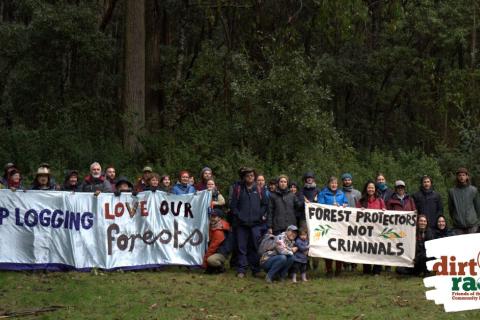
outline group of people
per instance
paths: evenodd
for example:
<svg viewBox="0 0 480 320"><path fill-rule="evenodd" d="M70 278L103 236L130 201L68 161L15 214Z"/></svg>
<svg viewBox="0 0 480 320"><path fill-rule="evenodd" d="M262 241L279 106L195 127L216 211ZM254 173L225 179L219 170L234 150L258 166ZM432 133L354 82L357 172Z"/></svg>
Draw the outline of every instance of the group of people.
<svg viewBox="0 0 480 320"><path fill-rule="evenodd" d="M366 181L361 192L353 187L353 176L349 173L342 174L340 178L330 177L324 186L318 186L315 175L312 171L304 174L302 184L291 181L287 175L281 175L267 183L266 177L252 168L242 167L239 171L239 180L230 186L227 200L217 189L212 169L207 167L202 169L197 184L189 171L180 171L175 185L168 174L158 175L149 166L143 167L143 174L133 183L124 177L117 177L115 167L109 166L103 171L99 162L90 164L89 174L81 180L78 170L69 170L61 184L56 182L47 163L42 163L37 171L30 190L58 190L78 192L93 192L95 196L102 192L112 192L118 195L123 192L162 191L178 195L189 194L207 189L212 192L212 202L210 213L209 245L203 262L207 273L222 273L230 256L230 266L236 268L238 278L245 278L248 268L255 277L263 269L266 273L266 281L270 282L290 276L295 283L299 272L303 281L307 281L307 268L318 268L318 260L314 259L310 266L308 233L305 212L305 203L311 202L339 206L383 210L416 211L418 215L417 226L415 268L397 268L397 272L404 274L419 274L428 272L426 266L425 240L477 232L480 219L480 197L476 188L470 184L470 176L467 168L459 168L456 172L456 184L448 193L448 208L454 228L448 228L440 194L434 190L432 177L426 175L421 177L419 190L412 194L407 193L405 181L396 180L393 189L389 188L384 174L378 173L374 180ZM14 163L8 163L0 180L0 187L14 190L26 190L20 171ZM337 276L345 270L354 270L357 265L324 259L327 277ZM376 265L363 265L363 274L379 275L383 267ZM385 267L385 271L391 271L390 267Z"/></svg>

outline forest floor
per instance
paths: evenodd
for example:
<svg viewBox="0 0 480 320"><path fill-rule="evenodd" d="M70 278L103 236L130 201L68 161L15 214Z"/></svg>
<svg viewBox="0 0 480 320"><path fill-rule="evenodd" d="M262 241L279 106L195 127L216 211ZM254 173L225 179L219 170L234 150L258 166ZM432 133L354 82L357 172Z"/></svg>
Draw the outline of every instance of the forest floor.
<svg viewBox="0 0 480 320"><path fill-rule="evenodd" d="M393 273L383 274L377 277L363 275L359 272L347 273L332 279L326 278L322 271L310 272L310 281L295 284L290 281L268 284L262 279L249 276L243 279L236 278L233 271L218 275L206 275L200 270L188 270L184 267L170 267L158 271L116 272L93 271L89 273L71 272L0 272L0 319L7 314L19 316L26 312L22 319L275 319L279 318L304 319L473 319L480 319L480 311L445 313L443 307L426 300L423 279L419 277L400 277ZM34 315L27 314L43 310Z"/></svg>

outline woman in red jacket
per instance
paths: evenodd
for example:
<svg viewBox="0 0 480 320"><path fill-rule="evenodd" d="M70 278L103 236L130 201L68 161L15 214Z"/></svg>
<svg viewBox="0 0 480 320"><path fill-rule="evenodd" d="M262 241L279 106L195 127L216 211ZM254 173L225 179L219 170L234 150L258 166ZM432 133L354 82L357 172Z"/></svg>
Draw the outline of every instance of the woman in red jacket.
<svg viewBox="0 0 480 320"><path fill-rule="evenodd" d="M356 208L369 209L385 210L386 208L385 204L383 200L380 196L379 189L378 191L377 186L374 181L370 180L365 184L362 192L362 196L360 200L356 204ZM381 271L382 267L379 265L371 265L363 265L363 273L368 274L379 275Z"/></svg>

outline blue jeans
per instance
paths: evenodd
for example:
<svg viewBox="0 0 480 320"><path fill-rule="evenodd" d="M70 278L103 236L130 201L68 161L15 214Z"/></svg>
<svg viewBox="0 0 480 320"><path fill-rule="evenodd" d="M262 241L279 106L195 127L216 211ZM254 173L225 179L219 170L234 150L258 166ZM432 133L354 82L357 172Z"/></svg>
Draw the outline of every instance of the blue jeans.
<svg viewBox="0 0 480 320"><path fill-rule="evenodd" d="M245 273L248 266L250 266L252 272L255 273L260 272L259 265L258 247L261 236L262 225L255 226L236 226L236 235L238 252L237 261L237 273Z"/></svg>
<svg viewBox="0 0 480 320"><path fill-rule="evenodd" d="M294 261L294 256L292 255L288 256L284 255L278 255L271 257L266 261L265 261L262 266L265 271L272 281L277 274L280 278L287 278L288 272Z"/></svg>

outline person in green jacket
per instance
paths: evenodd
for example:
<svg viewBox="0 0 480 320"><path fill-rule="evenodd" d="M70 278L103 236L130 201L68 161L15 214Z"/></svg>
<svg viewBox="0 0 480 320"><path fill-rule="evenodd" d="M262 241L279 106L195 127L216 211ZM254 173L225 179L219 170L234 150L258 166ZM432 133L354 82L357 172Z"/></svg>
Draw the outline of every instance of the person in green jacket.
<svg viewBox="0 0 480 320"><path fill-rule="evenodd" d="M449 210L453 223L454 231L456 235L476 233L477 231L480 220L480 196L477 189L473 186L470 185L469 171L465 168L459 168L456 172L456 183L455 187L450 189L448 193L448 202Z"/></svg>

